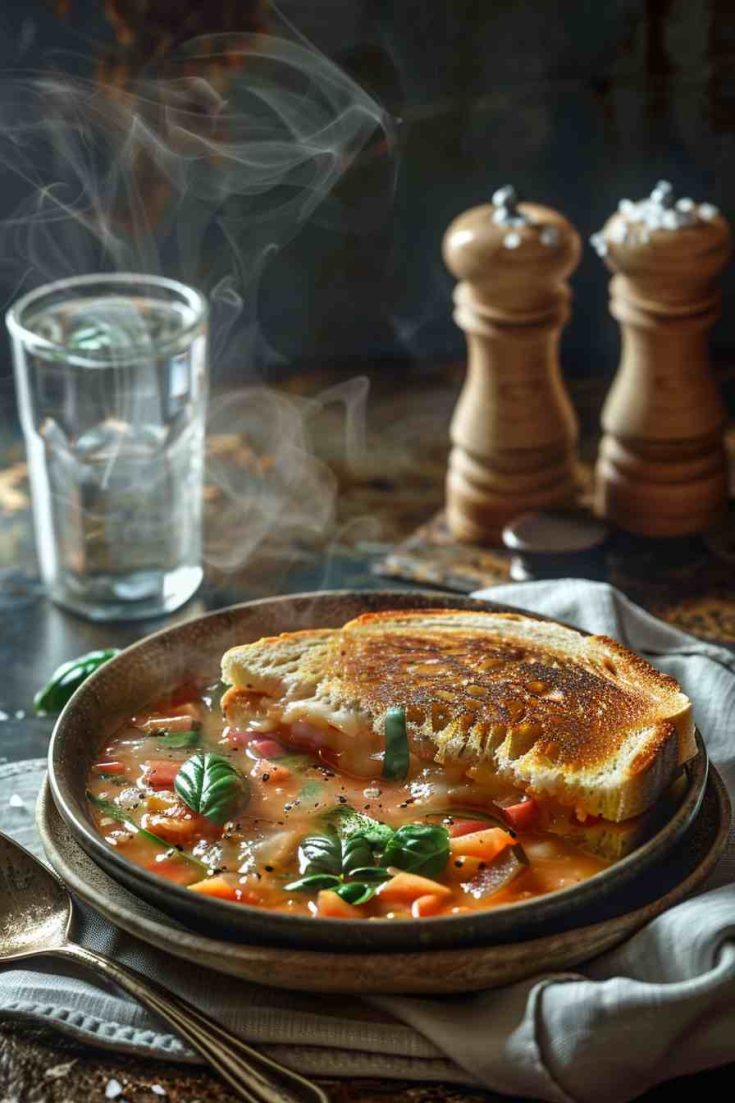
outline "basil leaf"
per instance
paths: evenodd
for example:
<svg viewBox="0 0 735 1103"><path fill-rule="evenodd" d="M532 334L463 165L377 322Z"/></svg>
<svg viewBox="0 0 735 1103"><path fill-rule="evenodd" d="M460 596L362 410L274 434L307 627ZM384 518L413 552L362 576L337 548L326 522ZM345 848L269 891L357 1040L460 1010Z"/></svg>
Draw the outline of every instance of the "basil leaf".
<svg viewBox="0 0 735 1103"><path fill-rule="evenodd" d="M385 719L385 747L382 773L383 777L396 780L404 780L409 774L409 750L406 724L405 711L402 707L393 707L388 710Z"/></svg>
<svg viewBox="0 0 735 1103"><path fill-rule="evenodd" d="M209 864L182 850L148 830L139 826L124 810L114 803L87 791L86 796L90 803L100 811L148 841L153 843L168 851L175 851L184 859L204 871L209 871Z"/></svg>
<svg viewBox="0 0 735 1103"><path fill-rule="evenodd" d="M347 875L352 876L357 868L371 866L373 862L373 848L364 835L360 834L353 834L342 841L342 872Z"/></svg>
<svg viewBox="0 0 735 1103"><path fill-rule="evenodd" d="M166 749L181 749L194 747L200 742L200 729L197 727L190 731L172 732L165 732L158 735L157 740L160 747Z"/></svg>
<svg viewBox="0 0 735 1103"><path fill-rule="evenodd" d="M338 885L334 890L339 897L354 906L358 906L370 900L375 894L377 890L377 885L358 882L352 882Z"/></svg>
<svg viewBox="0 0 735 1103"><path fill-rule="evenodd" d="M213 753L198 753L184 762L175 778L174 789L188 807L221 827L248 796L249 788L246 780L227 758Z"/></svg>
<svg viewBox="0 0 735 1103"><path fill-rule="evenodd" d="M59 666L54 672L46 685L35 694L33 702L34 711L38 714L54 714L60 712L80 685L101 666L119 653L119 649L104 649L89 652Z"/></svg>
<svg viewBox="0 0 735 1103"><path fill-rule="evenodd" d="M319 874L325 873L337 876L342 873L342 850L339 838L334 835L310 835L301 840L298 850L299 871L304 875Z"/></svg>
<svg viewBox="0 0 735 1103"><path fill-rule="evenodd" d="M444 826L417 823L402 825L394 834L387 844L381 860L383 867L393 866L406 871L433 877L440 875L446 864L450 853L449 834Z"/></svg>
<svg viewBox="0 0 735 1103"><path fill-rule="evenodd" d="M284 886L286 891L317 891L325 889L335 889L342 884L339 877L326 873L316 873L309 876L303 877Z"/></svg>
<svg viewBox="0 0 735 1103"><path fill-rule="evenodd" d="M354 835L359 834L363 836L371 846L381 849L385 846L394 833L393 828L363 813L357 811L348 805L338 805L326 815L327 822L333 825L341 839L346 839Z"/></svg>
<svg viewBox="0 0 735 1103"><path fill-rule="evenodd" d="M352 870L350 875L363 882L375 882L379 883L391 879L392 875L384 868L371 866L359 867Z"/></svg>

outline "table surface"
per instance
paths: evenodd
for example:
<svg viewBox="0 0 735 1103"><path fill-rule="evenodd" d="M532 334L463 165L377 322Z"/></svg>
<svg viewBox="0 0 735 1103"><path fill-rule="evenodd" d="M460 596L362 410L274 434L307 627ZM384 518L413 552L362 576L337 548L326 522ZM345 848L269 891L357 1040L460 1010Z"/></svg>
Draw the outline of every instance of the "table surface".
<svg viewBox="0 0 735 1103"><path fill-rule="evenodd" d="M0 687L0 762L45 755L51 722L31 715L32 694L59 663L94 647L126 645L159 628L229 604L278 593L331 588L411 588L404 580L378 577L374 570L394 544L406 538L441 507L448 422L461 379L460 371L451 366L424 370L400 387L383 372L374 380L369 419L362 423L360 405L364 384L338 382L336 400L331 377L293 380L284 399L288 413L305 425L318 460L309 460L308 476L336 489L335 515L323 520L318 531L294 533L287 521L295 502L293 487L276 472L270 491L268 515L284 519L257 540L248 538L248 524L236 529L249 555L222 554L222 533L227 524L242 522L243 496L232 497L233 471L262 479L273 469L270 454L230 423L210 438L206 501L207 568L204 586L186 607L163 621L94 625L53 606L45 597L36 574L23 447L12 419L0 420L0 661L4 673ZM169 1100L225 1103L234 1097L213 1075L186 1067L104 1053L15 1024L0 1025L0 1086L3 1101L35 1102L102 1100L108 1081L118 1079L128 1103L161 1099L150 1088L161 1084ZM402 1100L408 1103L470 1103L501 1098L490 1093L444 1086L361 1080L326 1084L333 1103L372 1103L381 1100ZM724 1087L733 1069L698 1075L690 1086L701 1092ZM671 1085L647 1094L646 1100L668 1099ZM580 399L594 415L595 403L583 394Z"/></svg>

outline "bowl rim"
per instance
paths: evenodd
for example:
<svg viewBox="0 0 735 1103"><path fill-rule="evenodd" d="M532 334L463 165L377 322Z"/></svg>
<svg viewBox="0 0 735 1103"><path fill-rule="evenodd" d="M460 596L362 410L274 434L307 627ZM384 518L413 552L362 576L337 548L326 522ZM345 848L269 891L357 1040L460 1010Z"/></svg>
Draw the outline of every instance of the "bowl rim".
<svg viewBox="0 0 735 1103"><path fill-rule="evenodd" d="M681 818L694 782L698 784L697 804L686 820L690 823L700 807L706 784L709 763L705 743L696 729L698 754L683 766L689 783L679 805L648 839L609 866L581 882L531 899L457 915L404 919L399 922L379 924L373 919L352 919L347 923L340 918L292 915L250 905L196 895L198 904L225 926L238 926L249 916L267 919L281 935L294 934L306 924L320 942L329 943L335 931L348 929L358 937L345 942L374 942L376 929L415 932L420 943L419 932L434 931L439 942L441 932L446 932L446 943L462 942L462 931L473 932L486 916L498 921L517 915L525 921L539 921L550 908L563 914L566 902L583 907L593 903L598 886L609 882L612 870L625 873L651 861L661 835ZM541 621L556 623L587 636L593 634L552 616L527 611L490 600L426 590L361 590L349 589L310 591L256 599L227 606L155 631L125 648L86 679L69 700L54 725L48 752L48 775L52 795L59 812L89 855L104 868L117 867L134 881L139 879L153 891L166 889L172 900L192 905L192 894L184 887L168 882L108 847L75 797L64 792L66 785L60 771L59 755L66 723L95 684L108 675L115 664L165 638L189 631L194 624L234 616L241 610L294 602L365 596L371 600L394 597L430 600L436 608L473 608L516 613ZM276 936L274 943L287 941Z"/></svg>

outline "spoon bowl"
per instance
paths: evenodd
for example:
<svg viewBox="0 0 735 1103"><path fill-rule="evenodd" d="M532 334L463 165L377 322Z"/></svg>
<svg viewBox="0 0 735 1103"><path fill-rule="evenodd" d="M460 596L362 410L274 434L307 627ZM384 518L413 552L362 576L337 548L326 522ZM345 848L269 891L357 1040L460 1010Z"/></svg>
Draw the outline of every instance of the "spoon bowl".
<svg viewBox="0 0 735 1103"><path fill-rule="evenodd" d="M64 944L67 940L72 918L72 901L62 881L31 854L0 832L0 960L9 961L46 951L50 946Z"/></svg>

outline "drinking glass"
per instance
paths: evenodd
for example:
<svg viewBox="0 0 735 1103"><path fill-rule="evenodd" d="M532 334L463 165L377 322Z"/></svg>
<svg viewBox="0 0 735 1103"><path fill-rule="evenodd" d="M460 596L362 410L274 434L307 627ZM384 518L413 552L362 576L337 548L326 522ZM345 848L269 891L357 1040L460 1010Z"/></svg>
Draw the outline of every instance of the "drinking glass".
<svg viewBox="0 0 735 1103"><path fill-rule="evenodd" d="M207 304L201 293L170 279L132 274L78 276L41 287L20 298L5 316L11 336L20 416L27 448L37 547L42 577L52 600L93 620L135 619L168 613L186 602L201 582L201 525L204 428L207 386Z"/></svg>

